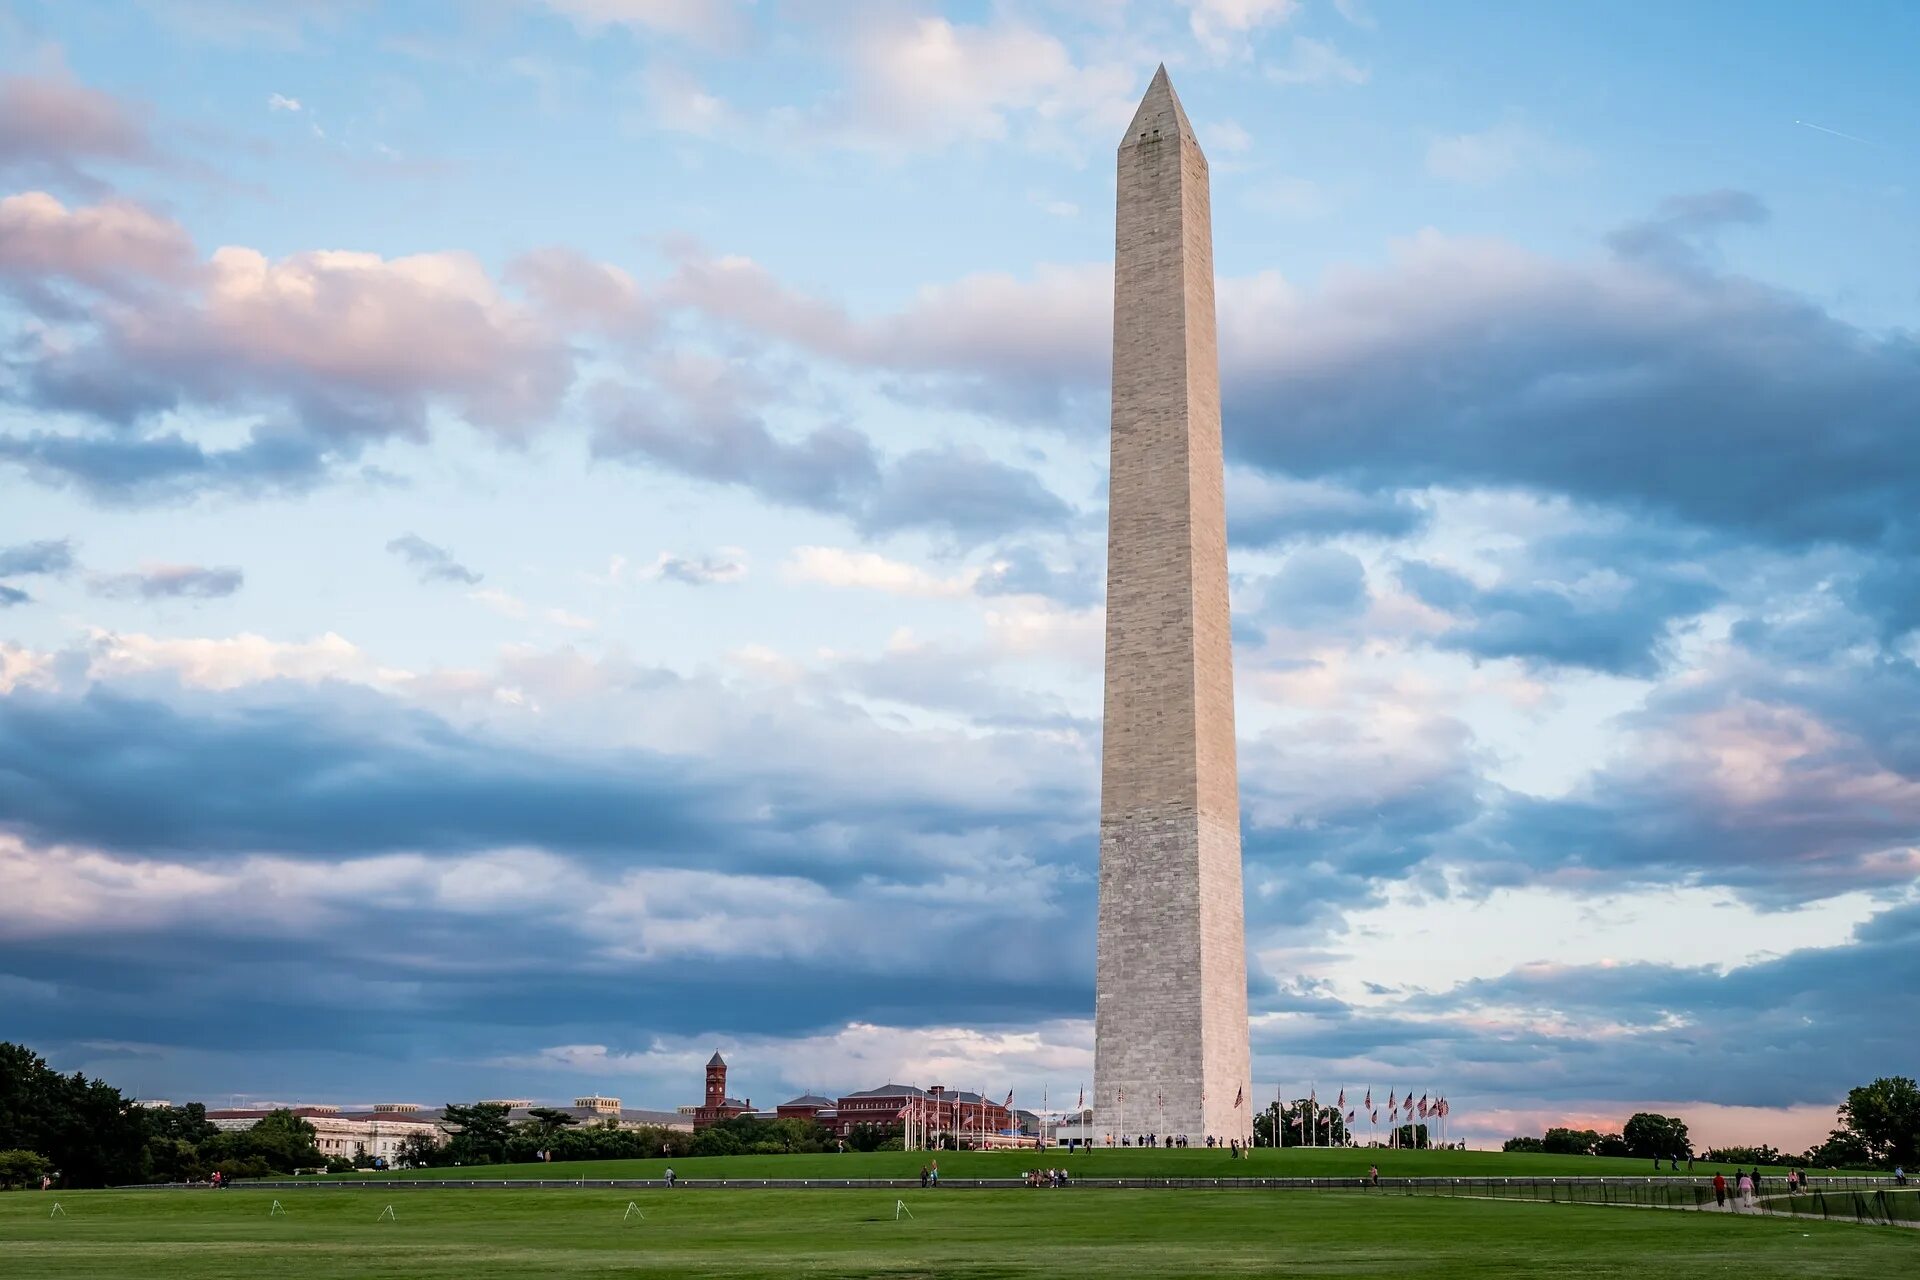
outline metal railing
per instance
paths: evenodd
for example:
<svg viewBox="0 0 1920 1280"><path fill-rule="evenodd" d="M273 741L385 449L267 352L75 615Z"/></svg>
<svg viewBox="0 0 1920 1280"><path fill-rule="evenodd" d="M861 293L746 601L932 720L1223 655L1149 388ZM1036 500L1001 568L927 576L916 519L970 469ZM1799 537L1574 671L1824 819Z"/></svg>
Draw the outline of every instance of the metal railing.
<svg viewBox="0 0 1920 1280"><path fill-rule="evenodd" d="M1784 1177L1764 1177L1751 1196L1744 1196L1731 1178L1723 1194L1717 1194L1710 1178L1692 1178L1590 1179L1568 1178L1533 1179L1493 1178L1403 1179L1392 1188L1404 1194L1678 1209L1735 1214L1799 1216L1885 1225L1920 1226L1920 1188L1896 1185L1891 1177L1853 1176L1810 1176L1804 1188L1790 1189Z"/></svg>

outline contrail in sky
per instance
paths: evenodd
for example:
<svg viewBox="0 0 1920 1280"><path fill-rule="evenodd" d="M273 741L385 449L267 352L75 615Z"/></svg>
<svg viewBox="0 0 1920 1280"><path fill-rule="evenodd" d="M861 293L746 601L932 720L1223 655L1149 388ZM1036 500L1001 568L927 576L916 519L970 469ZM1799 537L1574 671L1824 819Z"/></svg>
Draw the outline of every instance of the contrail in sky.
<svg viewBox="0 0 1920 1280"><path fill-rule="evenodd" d="M1878 145L1860 137L1801 120L1794 120L1795 124L1804 127L1874 147Z"/></svg>

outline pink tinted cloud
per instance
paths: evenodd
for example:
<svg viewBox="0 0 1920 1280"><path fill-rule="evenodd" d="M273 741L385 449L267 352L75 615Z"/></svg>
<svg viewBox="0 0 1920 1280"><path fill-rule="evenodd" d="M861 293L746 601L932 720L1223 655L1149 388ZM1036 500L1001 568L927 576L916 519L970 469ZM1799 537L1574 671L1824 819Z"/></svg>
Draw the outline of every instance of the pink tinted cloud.
<svg viewBox="0 0 1920 1280"><path fill-rule="evenodd" d="M192 240L181 226L133 202L116 200L71 209L46 192L32 191L0 199L0 277L67 279L107 290L120 290L144 280L182 280L194 269Z"/></svg>

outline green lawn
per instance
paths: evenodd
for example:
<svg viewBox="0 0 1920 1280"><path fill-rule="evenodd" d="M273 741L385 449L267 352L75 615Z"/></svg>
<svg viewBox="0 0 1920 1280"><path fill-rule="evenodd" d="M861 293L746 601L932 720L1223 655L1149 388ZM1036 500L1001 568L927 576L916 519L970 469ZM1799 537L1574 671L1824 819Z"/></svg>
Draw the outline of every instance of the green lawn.
<svg viewBox="0 0 1920 1280"><path fill-rule="evenodd" d="M1040 1277L1049 1280L1226 1276L1565 1277L1736 1276L1744 1280L1920 1274L1920 1231L1811 1222L1579 1206L1414 1198L1365 1192L1115 1191L869 1191L311 1190L278 1193L288 1213L270 1217L274 1194L266 1191L62 1193L65 1216L49 1217L55 1195L0 1194L0 1274L44 1280L231 1280L390 1277L394 1280L501 1280L506 1277L755 1276ZM915 1217L895 1220L895 1199L905 1198ZM628 1201L638 1202L646 1217L622 1221ZM376 1220L391 1202L395 1220Z"/></svg>
<svg viewBox="0 0 1920 1280"><path fill-rule="evenodd" d="M1162 1151L1129 1149L1069 1154L1062 1150L940 1153L892 1152L569 1162L421 1170L341 1176L379 1178L442 1178L657 1179L669 1163L681 1178L912 1178L929 1158L937 1159L944 1177L1015 1177L1034 1166L1063 1167L1081 1177L1363 1176L1370 1164L1378 1164L1383 1177L1454 1177L1650 1176L1653 1171L1649 1160L1473 1151L1403 1151L1318 1148L1257 1149L1251 1159L1235 1160L1225 1151L1198 1149ZM1710 1176L1716 1166L1696 1162L1695 1174Z"/></svg>

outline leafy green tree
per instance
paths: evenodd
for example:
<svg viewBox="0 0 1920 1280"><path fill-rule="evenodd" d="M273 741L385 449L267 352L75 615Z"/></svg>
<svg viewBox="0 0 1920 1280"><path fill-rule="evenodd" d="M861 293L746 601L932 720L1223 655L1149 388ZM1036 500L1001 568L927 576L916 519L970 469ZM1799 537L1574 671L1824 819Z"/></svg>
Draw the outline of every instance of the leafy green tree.
<svg viewBox="0 0 1920 1280"><path fill-rule="evenodd" d="M1594 1145L1592 1153L1597 1156L1623 1158L1634 1154L1631 1147L1621 1134L1606 1134L1600 1136Z"/></svg>
<svg viewBox="0 0 1920 1280"><path fill-rule="evenodd" d="M401 1165L407 1167L430 1167L438 1163L442 1154L440 1144L428 1134L411 1134L402 1140L397 1152L397 1158Z"/></svg>
<svg viewBox="0 0 1920 1280"><path fill-rule="evenodd" d="M1545 1151L1543 1138L1528 1136L1516 1136L1507 1140L1503 1144L1503 1151L1511 1153L1540 1153Z"/></svg>
<svg viewBox="0 0 1920 1280"><path fill-rule="evenodd" d="M500 1103L478 1102L470 1105L446 1104L442 1119L451 1132L447 1157L448 1163L461 1164L497 1163L504 1158L510 1136L509 1107Z"/></svg>
<svg viewBox="0 0 1920 1280"><path fill-rule="evenodd" d="M53 1165L45 1158L34 1151L17 1150L0 1150L0 1190L37 1185L40 1178L51 1171Z"/></svg>
<svg viewBox="0 0 1920 1280"><path fill-rule="evenodd" d="M25 1046L0 1041L0 1149L31 1150L47 1158L68 1186L89 1187L144 1181L147 1175L146 1127L139 1108L101 1080L89 1080L83 1075L62 1076Z"/></svg>
<svg viewBox="0 0 1920 1280"><path fill-rule="evenodd" d="M1540 1150L1546 1153L1574 1155L1591 1155L1600 1141L1600 1135L1592 1129L1577 1130L1564 1127L1548 1128L1541 1141Z"/></svg>
<svg viewBox="0 0 1920 1280"><path fill-rule="evenodd" d="M1837 1129L1831 1131L1827 1139L1804 1153L1803 1160L1807 1164L1830 1169L1848 1168L1859 1169L1874 1165L1874 1156L1865 1140L1849 1129Z"/></svg>
<svg viewBox="0 0 1920 1280"><path fill-rule="evenodd" d="M858 1124L849 1129L846 1139L847 1147L854 1152L869 1152L882 1149L891 1135L887 1127L873 1124Z"/></svg>
<svg viewBox="0 0 1920 1280"><path fill-rule="evenodd" d="M1920 1088L1913 1079L1905 1077L1882 1077L1869 1084L1852 1088L1838 1113L1847 1130L1860 1139L1875 1163L1888 1166L1898 1165L1912 1169L1920 1152Z"/></svg>
<svg viewBox="0 0 1920 1280"><path fill-rule="evenodd" d="M1622 1135L1628 1149L1627 1154L1644 1159L1676 1159L1686 1157L1692 1149L1685 1122L1679 1118L1652 1113L1634 1113L1623 1126Z"/></svg>

